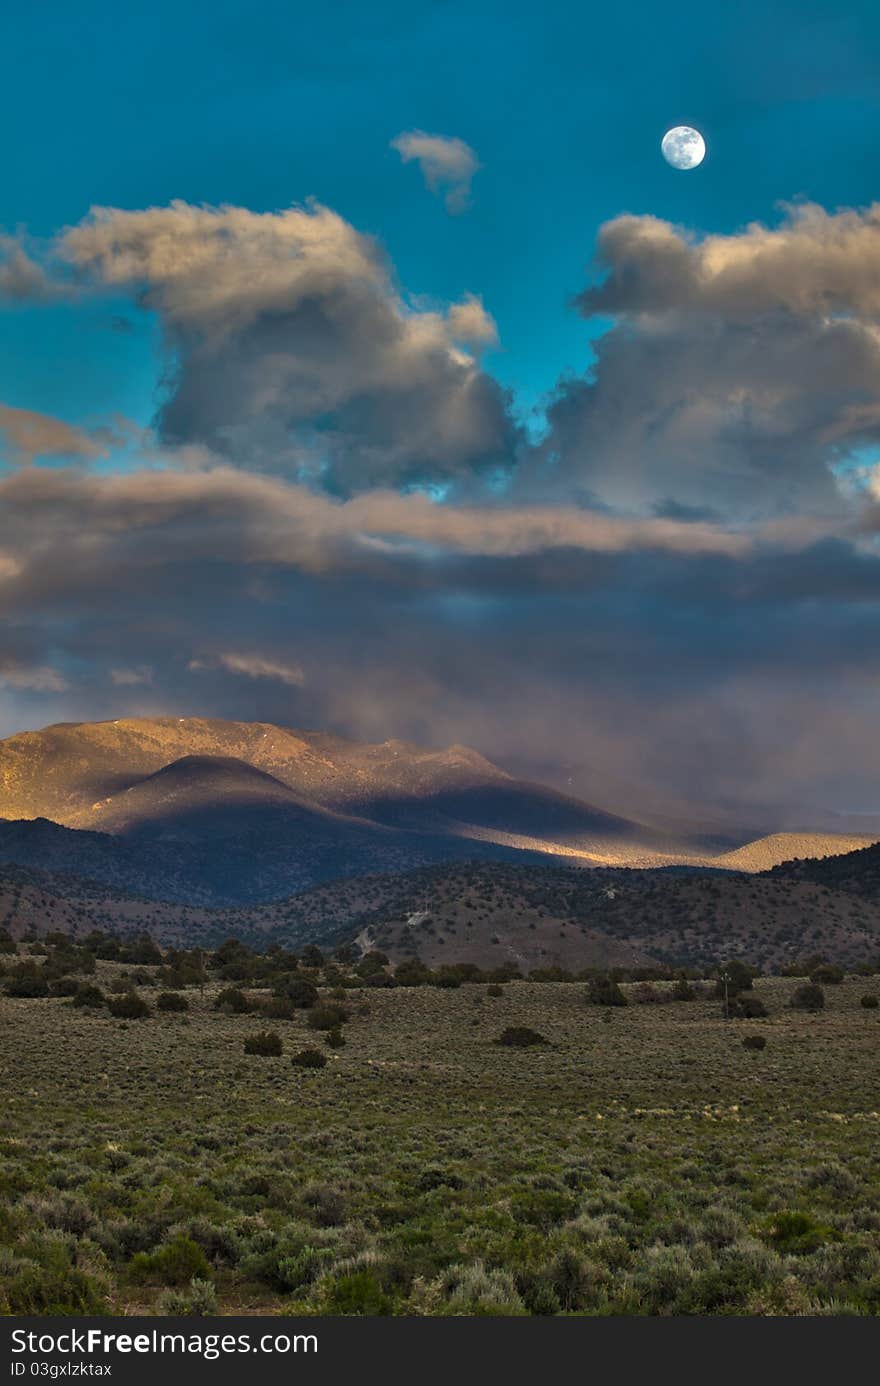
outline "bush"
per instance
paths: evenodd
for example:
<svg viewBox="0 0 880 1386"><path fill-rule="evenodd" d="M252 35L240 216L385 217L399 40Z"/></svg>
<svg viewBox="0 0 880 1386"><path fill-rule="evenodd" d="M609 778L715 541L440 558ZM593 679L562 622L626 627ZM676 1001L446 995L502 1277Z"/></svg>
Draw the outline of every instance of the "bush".
<svg viewBox="0 0 880 1386"><path fill-rule="evenodd" d="M827 1229L816 1223L810 1214L802 1211L778 1211L769 1221L764 1232L765 1238L781 1253L787 1255L809 1255L826 1241Z"/></svg>
<svg viewBox="0 0 880 1386"><path fill-rule="evenodd" d="M742 993L730 1000L728 1009L730 1018L747 1019L763 1018L767 1016L766 1007L757 995L746 993Z"/></svg>
<svg viewBox="0 0 880 1386"><path fill-rule="evenodd" d="M396 984L400 986L418 986L426 984L431 980L433 975L428 967L416 958L400 963L395 969L394 976Z"/></svg>
<svg viewBox="0 0 880 1386"><path fill-rule="evenodd" d="M244 1042L244 1050L245 1054L273 1057L281 1056L283 1049L281 1037L275 1031L263 1031L248 1037Z"/></svg>
<svg viewBox="0 0 880 1386"><path fill-rule="evenodd" d="M222 990L218 995L214 1004L216 1009L223 1010L233 1014L242 1014L249 1013L252 1009L251 1003L242 991L238 988L229 987Z"/></svg>
<svg viewBox="0 0 880 1386"><path fill-rule="evenodd" d="M620 987L608 974L601 974L591 979L588 988L588 1000L590 1004L605 1006L623 1006L627 1005L627 999Z"/></svg>
<svg viewBox="0 0 880 1386"><path fill-rule="evenodd" d="M50 993L49 986L44 978L37 976L19 976L8 978L5 983L4 990L7 996L19 999L47 998Z"/></svg>
<svg viewBox="0 0 880 1386"><path fill-rule="evenodd" d="M329 1031L338 1029L348 1018L348 1012L343 1008L336 1006L318 1006L310 1010L307 1016L307 1024L312 1029Z"/></svg>
<svg viewBox="0 0 880 1386"><path fill-rule="evenodd" d="M186 1012L189 1008L189 1003L186 997L177 992L171 991L161 992L158 997L157 1002L157 1009L161 1011L170 1012Z"/></svg>
<svg viewBox="0 0 880 1386"><path fill-rule="evenodd" d="M306 979L291 974L279 978L273 988L275 995L291 1003L295 1009L308 1009L316 1005L318 998L318 991L315 985Z"/></svg>
<svg viewBox="0 0 880 1386"><path fill-rule="evenodd" d="M822 987L812 982L803 985L796 990L791 999L790 1004L791 1008L812 1012L820 1011L824 1006L825 999Z"/></svg>
<svg viewBox="0 0 880 1386"><path fill-rule="evenodd" d="M292 1001L282 997L272 997L258 1003L257 1009L259 1013L269 1019L282 1020L292 1020L296 1012L296 1007Z"/></svg>
<svg viewBox="0 0 880 1386"><path fill-rule="evenodd" d="M364 955L354 969L358 976L365 978L381 973L388 966L389 960L385 954L379 951L373 950Z"/></svg>
<svg viewBox="0 0 880 1386"><path fill-rule="evenodd" d="M861 1007L868 1009L876 1009L880 1003L877 996L872 994L866 994L861 997L860 1002Z"/></svg>
<svg viewBox="0 0 880 1386"><path fill-rule="evenodd" d="M170 1316L215 1316L218 1312L218 1302L214 1284L210 1281L193 1277L186 1291L173 1290L163 1293L158 1300L158 1308L162 1314Z"/></svg>
<svg viewBox="0 0 880 1386"><path fill-rule="evenodd" d="M674 1001L690 1001L696 999L696 993L694 989L686 979L680 978L676 982L671 991L671 996Z"/></svg>
<svg viewBox="0 0 880 1386"><path fill-rule="evenodd" d="M327 1313L333 1315L343 1315L384 1316L392 1313L392 1303L373 1274L368 1271L361 1271L354 1274L339 1277L328 1286L326 1305Z"/></svg>
<svg viewBox="0 0 880 1386"><path fill-rule="evenodd" d="M96 1009L102 1008L106 1003L106 998L99 988L93 985L80 986L73 998L72 1003L74 1007L80 1007Z"/></svg>
<svg viewBox="0 0 880 1386"><path fill-rule="evenodd" d="M118 997L110 999L107 1004L111 1014L116 1018L131 1019L145 1018L151 1014L150 1008L146 1001L135 991L129 991Z"/></svg>
<svg viewBox="0 0 880 1386"><path fill-rule="evenodd" d="M495 998L503 996L503 988L500 984L494 983L487 986L487 995Z"/></svg>
<svg viewBox="0 0 880 1386"><path fill-rule="evenodd" d="M304 1049L292 1056L291 1063L295 1066L307 1068L323 1068L327 1063L327 1059L325 1055L314 1049Z"/></svg>
<svg viewBox="0 0 880 1386"><path fill-rule="evenodd" d="M192 1238L180 1235L151 1252L139 1252L130 1261L130 1275L137 1282L156 1282L171 1286L186 1284L196 1278L207 1280L210 1274L210 1267L202 1249Z"/></svg>
<svg viewBox="0 0 880 1386"><path fill-rule="evenodd" d="M838 985L843 982L845 975L843 969L836 965L828 963L823 963L810 972L810 980L814 983L828 985Z"/></svg>
<svg viewBox="0 0 880 1386"><path fill-rule="evenodd" d="M538 1032L528 1027L520 1026L506 1027L494 1042L498 1045L512 1047L528 1047L547 1043L546 1038Z"/></svg>
<svg viewBox="0 0 880 1386"><path fill-rule="evenodd" d="M50 995L55 996L70 997L74 996L79 989L80 983L75 977L67 976L63 976L50 983Z"/></svg>
<svg viewBox="0 0 880 1386"><path fill-rule="evenodd" d="M51 1241L38 1249L39 1260L11 1258L4 1268L4 1283L0 1293L0 1312L17 1316L83 1316L104 1315L108 1313L107 1287L103 1280L72 1265L69 1254L63 1243Z"/></svg>
<svg viewBox="0 0 880 1386"><path fill-rule="evenodd" d="M743 1038L742 1043L743 1048L750 1050L762 1050L766 1047L767 1041L763 1035L748 1035Z"/></svg>
<svg viewBox="0 0 880 1386"><path fill-rule="evenodd" d="M346 1044L346 1040L341 1030L335 1029L328 1032L325 1036L325 1043L332 1048L338 1048L342 1047Z"/></svg>

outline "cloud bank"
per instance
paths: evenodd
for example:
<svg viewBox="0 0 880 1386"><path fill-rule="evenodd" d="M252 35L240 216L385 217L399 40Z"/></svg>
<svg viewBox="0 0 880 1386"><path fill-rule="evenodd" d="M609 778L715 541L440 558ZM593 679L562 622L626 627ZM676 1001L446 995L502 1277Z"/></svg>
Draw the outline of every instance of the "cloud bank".
<svg viewBox="0 0 880 1386"><path fill-rule="evenodd" d="M554 390L541 443L527 442L511 401L480 360L499 330L478 294L432 306L408 299L379 245L320 204L267 213L177 204L135 212L100 208L60 236L52 256L81 294L111 293L158 315L164 331L166 390L141 461L107 469L103 438L5 404L0 424L26 463L51 453L78 465L24 465L0 478L0 611L7 634L0 670L0 716L7 730L56 718L193 711L333 727L353 735L470 742L507 765L636 815L657 806L712 804L719 814L807 815L824 807L874 810L880 755L874 726L880 662L875 632L880 579L880 210L786 209L777 226L703 238L648 216L620 216L602 228L589 280L574 297L578 311L606 322L593 361Z"/></svg>

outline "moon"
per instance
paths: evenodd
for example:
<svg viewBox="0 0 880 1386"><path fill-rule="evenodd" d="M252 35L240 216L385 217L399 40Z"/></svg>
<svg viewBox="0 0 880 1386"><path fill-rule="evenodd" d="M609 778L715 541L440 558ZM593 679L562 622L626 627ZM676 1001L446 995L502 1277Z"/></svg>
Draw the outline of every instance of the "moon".
<svg viewBox="0 0 880 1386"><path fill-rule="evenodd" d="M682 170L689 170L701 165L706 154L706 144L700 132L690 126L677 126L668 130L661 141L661 151L665 159L672 167Z"/></svg>

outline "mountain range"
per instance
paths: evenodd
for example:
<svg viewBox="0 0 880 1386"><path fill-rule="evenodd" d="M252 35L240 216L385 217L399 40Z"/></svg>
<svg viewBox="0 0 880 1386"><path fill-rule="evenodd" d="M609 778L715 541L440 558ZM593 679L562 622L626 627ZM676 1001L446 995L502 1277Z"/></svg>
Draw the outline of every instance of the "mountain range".
<svg viewBox="0 0 880 1386"><path fill-rule="evenodd" d="M296 731L271 724L161 717L57 725L0 741L0 916L17 932L61 925L147 929L176 942L234 932L296 939L341 937L353 927L392 954L410 952L420 882L450 904L438 935L438 905L429 909L419 945L436 961L451 951L486 965L500 947L510 955L567 966L597 958L610 965L657 956L702 956L706 948L737 944L777 963L808 934L825 937L842 955L869 954L876 926L871 905L841 877L830 905L817 894L826 857L840 863L874 840L867 836L782 833L744 840L624 818L545 786L517 779L466 746L430 749L396 741L368 745L324 732ZM492 873L506 932L504 944L485 936L489 912L474 933L464 904L473 870ZM536 902L549 889L553 907Z"/></svg>

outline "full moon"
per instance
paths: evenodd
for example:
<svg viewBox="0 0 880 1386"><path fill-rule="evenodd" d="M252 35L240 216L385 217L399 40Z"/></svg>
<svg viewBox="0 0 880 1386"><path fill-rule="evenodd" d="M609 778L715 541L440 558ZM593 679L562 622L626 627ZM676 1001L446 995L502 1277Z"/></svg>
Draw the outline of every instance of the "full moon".
<svg viewBox="0 0 880 1386"><path fill-rule="evenodd" d="M686 126L677 126L667 131L661 142L661 152L668 163L675 168L683 170L693 169L702 163L706 153L706 146L702 135L696 129Z"/></svg>

